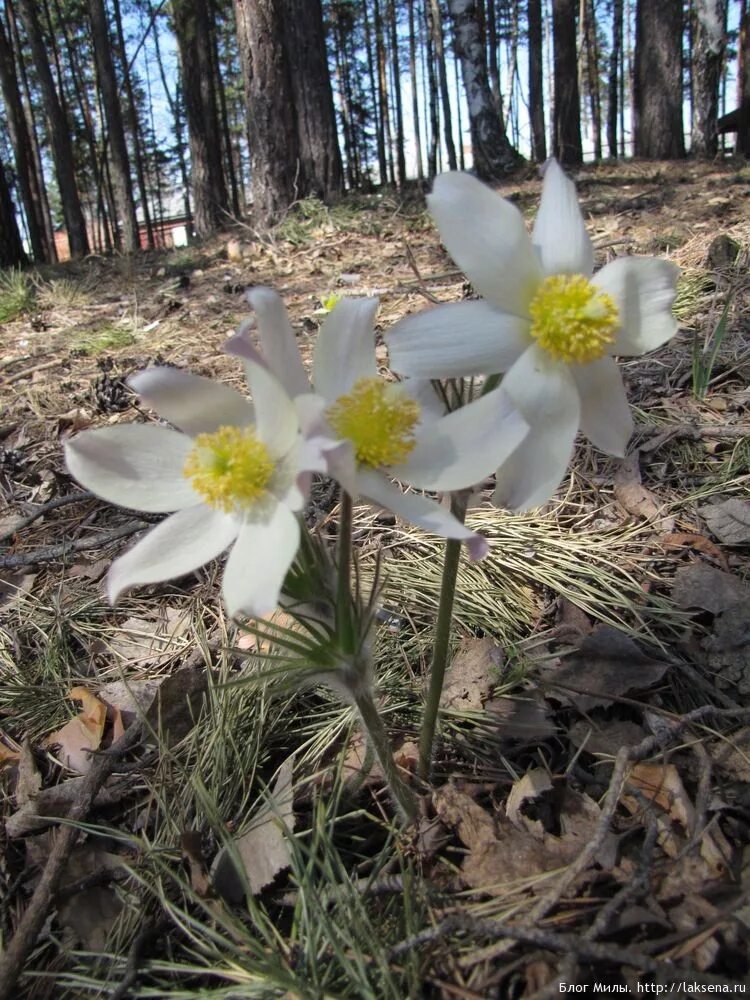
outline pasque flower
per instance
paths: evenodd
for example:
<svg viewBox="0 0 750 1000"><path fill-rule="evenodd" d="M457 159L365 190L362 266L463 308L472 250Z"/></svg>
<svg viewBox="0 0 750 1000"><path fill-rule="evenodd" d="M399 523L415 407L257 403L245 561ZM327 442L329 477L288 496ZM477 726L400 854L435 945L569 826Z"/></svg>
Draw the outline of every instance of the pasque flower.
<svg viewBox="0 0 750 1000"><path fill-rule="evenodd" d="M379 304L376 298L344 298L334 307L320 330L315 349L312 377L314 392L310 392L281 299L268 288L255 288L247 296L255 311L263 354L296 400L302 423L309 434L339 441L339 447L327 449L328 471L352 497L361 496L440 536L465 540L473 559L486 554L486 541L459 522L444 506L414 492L403 492L393 479L425 491L455 491L473 486L503 462L524 439L529 427L501 389L491 392L467 406L448 414L428 381L391 382L379 375L374 348L374 318ZM246 326L226 347L252 363L258 360Z"/></svg>
<svg viewBox="0 0 750 1000"><path fill-rule="evenodd" d="M83 432L65 444L68 469L81 484L104 499L121 506L153 513L172 513L113 563L108 575L108 595L113 604L126 589L184 575L231 548L223 578L223 594L229 614L263 615L277 606L281 585L298 548L300 527L294 512L303 508L306 473L325 469L318 444L300 435L296 409L277 379L261 365L247 365L254 406L239 392L211 380L164 366L147 369L129 380L142 399L179 430L156 424L121 425Z"/></svg>
<svg viewBox="0 0 750 1000"><path fill-rule="evenodd" d="M449 173L438 177L428 203L445 245L483 299L439 306L398 322L385 337L393 370L408 376L433 378L504 373L502 388L532 427L527 437L497 472L495 503L518 510L531 508L547 500L565 474L578 428L598 447L613 456L623 456L633 425L622 379L612 355L637 355L659 347L676 332L672 309L678 268L663 259L621 256L593 274L593 254L573 185L554 159L546 165L541 202L530 238L518 209L467 173Z"/></svg>

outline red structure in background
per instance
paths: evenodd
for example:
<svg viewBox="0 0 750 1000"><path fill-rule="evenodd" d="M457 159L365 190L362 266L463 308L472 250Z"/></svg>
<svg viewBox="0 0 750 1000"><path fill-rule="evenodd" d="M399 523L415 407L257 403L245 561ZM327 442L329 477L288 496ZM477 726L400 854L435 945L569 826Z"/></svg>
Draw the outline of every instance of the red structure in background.
<svg viewBox="0 0 750 1000"><path fill-rule="evenodd" d="M188 237L191 231L191 222L185 215L161 220L155 220L152 224L154 239L157 249L171 249L177 246L185 246L188 242ZM59 262L70 259L68 236L65 230L60 229L55 232L55 244ZM89 244L97 249L93 252L103 252L103 240L100 232L89 224L88 229ZM147 231L144 223L139 223L139 235L140 247L144 250L148 248L148 240Z"/></svg>

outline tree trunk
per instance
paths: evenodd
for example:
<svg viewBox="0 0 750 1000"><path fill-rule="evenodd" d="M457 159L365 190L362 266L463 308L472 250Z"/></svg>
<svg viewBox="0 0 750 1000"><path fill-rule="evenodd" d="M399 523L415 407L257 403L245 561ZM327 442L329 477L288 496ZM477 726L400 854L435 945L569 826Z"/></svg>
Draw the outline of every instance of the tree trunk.
<svg viewBox="0 0 750 1000"><path fill-rule="evenodd" d="M430 140L428 152L428 176L431 181L437 174L438 149L439 135L439 116L438 89L430 24L429 6L430 0L424 0L425 6L425 15L427 28L425 50L425 59L427 66L428 89L430 120Z"/></svg>
<svg viewBox="0 0 750 1000"><path fill-rule="evenodd" d="M501 114L492 97L485 59L485 49L482 43L477 16L475 0L449 0L450 10L456 24L456 43L461 62L469 113L475 171L479 177L486 180L501 179L520 164L521 158L508 140Z"/></svg>
<svg viewBox="0 0 750 1000"><path fill-rule="evenodd" d="M398 42L397 15L395 0L389 0L388 7L388 18L390 34L391 57L396 126L396 148L397 182L400 189L406 183L406 169L404 144L405 140L399 54Z"/></svg>
<svg viewBox="0 0 750 1000"><path fill-rule="evenodd" d="M634 151L636 156L651 159L674 159L684 157L685 151L682 118L682 44L683 22L682 0L638 0L636 7L636 29L634 91Z"/></svg>
<svg viewBox="0 0 750 1000"><path fill-rule="evenodd" d="M15 210L6 178L5 169L0 159L0 268L20 267L27 262L23 248L17 224Z"/></svg>
<svg viewBox="0 0 750 1000"><path fill-rule="evenodd" d="M735 152L750 158L750 10L745 9L744 1L741 13L738 49L738 79L737 83L739 119Z"/></svg>
<svg viewBox="0 0 750 1000"><path fill-rule="evenodd" d="M599 72L599 59L595 13L593 0L583 0L582 8L585 14L585 36L587 85L594 138L594 156L597 161L602 159L601 112L600 79Z"/></svg>
<svg viewBox="0 0 750 1000"><path fill-rule="evenodd" d="M120 0L114 0L113 9L116 32L117 55L120 62L125 93L127 100L123 102L134 155L136 179L142 215L149 249L153 249L155 244L143 156L141 133L126 46L121 13ZM154 12L149 2L149 15L152 20L154 38L158 52L158 34ZM183 180L186 192L188 185L186 170ZM160 72L163 72L160 61L160 56L157 56ZM167 100L171 108L171 98L167 92Z"/></svg>
<svg viewBox="0 0 750 1000"><path fill-rule="evenodd" d="M612 43L610 53L608 83L607 136L608 153L611 158L618 158L618 124L620 88L619 71L622 55L623 27L623 0L614 0L612 11Z"/></svg>
<svg viewBox="0 0 750 1000"><path fill-rule="evenodd" d="M149 4L149 12L153 22L153 34L157 64L165 96L173 118L174 125L176 149L184 202L184 206L188 235L192 235L192 210L190 200L190 191L189 174L185 154L185 145L183 139L183 126L180 107L179 83L174 98L170 91L162 59L158 29L151 4ZM153 238L148 246L152 245Z"/></svg>
<svg viewBox="0 0 750 1000"><path fill-rule="evenodd" d="M553 153L562 165L577 165L583 162L580 115L580 102L578 82L576 42L576 0L553 0L554 94L553 126L554 130Z"/></svg>
<svg viewBox="0 0 750 1000"><path fill-rule="evenodd" d="M542 0L528 0L527 7L528 26L529 94L529 111L531 123L532 158L538 163L542 163L547 159L546 140L546 131L544 111L543 62Z"/></svg>
<svg viewBox="0 0 750 1000"><path fill-rule="evenodd" d="M426 0L429 27L433 43L438 75L443 114L444 131L449 170L454 171L458 168L453 137L452 118L447 75L447 69L444 51L444 36L442 22L442 17L439 0Z"/></svg>
<svg viewBox="0 0 750 1000"><path fill-rule="evenodd" d="M418 88L416 53L417 40L414 4L416 0L408 0L409 32L409 63L412 103L412 113L416 160L417 177L420 181L424 179L422 146L420 126L420 114Z"/></svg>
<svg viewBox="0 0 750 1000"><path fill-rule="evenodd" d="M300 161L300 191L303 196L315 195L325 200L337 197L343 191L343 171L338 139L326 47L321 0L281 0L281 20L284 30L284 45L294 105Z"/></svg>
<svg viewBox="0 0 750 1000"><path fill-rule="evenodd" d="M693 0L692 15L693 43L692 47L691 74L693 97L693 115L691 135L691 152L697 156L712 157L718 153L718 137L717 128L720 84L726 45L726 26L727 0Z"/></svg>
<svg viewBox="0 0 750 1000"><path fill-rule="evenodd" d="M71 257L82 257L89 253L89 245L85 222L76 185L73 151L69 127L55 88L34 0L19 0L19 11L25 27L49 124L52 151L61 199L64 220L67 231Z"/></svg>
<svg viewBox="0 0 750 1000"><path fill-rule="evenodd" d="M487 0L486 20L487 28L488 66L490 84L493 96L497 106L502 108L502 102L500 86L500 78L498 60L497 18L495 4L495 0Z"/></svg>
<svg viewBox="0 0 750 1000"><path fill-rule="evenodd" d="M108 129L115 199L118 217L113 221L116 234L118 230L118 221L122 228L122 246L126 253L133 253L140 249L140 244L130 171L129 159L120 109L106 13L104 7L103 0L87 0L92 32L92 38L99 85Z"/></svg>
<svg viewBox="0 0 750 1000"><path fill-rule="evenodd" d="M32 252L36 261L43 262L53 260L46 238L44 214L39 178L32 155L32 148L20 94L12 49L3 24L0 18L0 78L11 140L14 152L19 188L23 204Z"/></svg>
<svg viewBox="0 0 750 1000"><path fill-rule="evenodd" d="M200 0L172 0L172 12L179 53L180 76L183 90L190 142L195 229L199 237L209 236L222 226L229 207L221 157L221 141L210 49L210 28L207 6Z"/></svg>
<svg viewBox="0 0 750 1000"><path fill-rule="evenodd" d="M239 194L229 122L226 94L221 68L218 39L218 26L220 18L218 7L216 0L212 0L210 7L211 16L210 21L210 53L215 92L218 98L218 111L223 152L223 160L225 179L225 186L231 193L231 209L235 218L239 218L240 213Z"/></svg>

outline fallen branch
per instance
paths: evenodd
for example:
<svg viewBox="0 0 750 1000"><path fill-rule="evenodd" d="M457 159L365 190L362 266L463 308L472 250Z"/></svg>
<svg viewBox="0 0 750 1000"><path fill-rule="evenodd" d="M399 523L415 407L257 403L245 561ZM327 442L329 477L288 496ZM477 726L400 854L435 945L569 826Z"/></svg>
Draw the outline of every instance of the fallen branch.
<svg viewBox="0 0 750 1000"><path fill-rule="evenodd" d="M0 568L12 568L31 565L38 563L52 561L64 558L70 554L103 547L111 543L132 535L148 527L150 522L142 520L136 520L129 522L109 532L97 535L90 535L74 541L66 542L53 546L48 546L33 550L29 552L13 554L0 557Z"/></svg>
<svg viewBox="0 0 750 1000"><path fill-rule="evenodd" d="M38 519L51 511L66 505L93 498L94 494L90 491L81 491L81 492L58 497L51 500L39 506L30 514L21 520L10 529L0 535L0 542L11 536L28 527Z"/></svg>

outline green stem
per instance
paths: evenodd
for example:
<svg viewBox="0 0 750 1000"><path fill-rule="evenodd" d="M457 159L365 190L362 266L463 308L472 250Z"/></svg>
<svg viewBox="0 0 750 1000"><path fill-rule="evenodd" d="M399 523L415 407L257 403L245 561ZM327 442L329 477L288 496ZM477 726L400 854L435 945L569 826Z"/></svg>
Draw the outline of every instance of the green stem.
<svg viewBox="0 0 750 1000"><path fill-rule="evenodd" d="M419 776L424 780L428 780L431 768L432 754L440 702L448 659L452 616L461 543L458 539L448 539L446 543L432 661L419 745ZM468 492L452 495L451 511L460 522L464 522L468 501Z"/></svg>
<svg viewBox="0 0 750 1000"><path fill-rule="evenodd" d="M371 746L382 769L390 790L404 820L410 823L416 819L418 812L417 798L401 777L396 766L387 733L382 719L377 709L370 692L355 695L354 701L360 716L361 722Z"/></svg>
<svg viewBox="0 0 750 1000"><path fill-rule="evenodd" d="M337 622L340 642L344 652L351 653L354 649L354 638L351 611L351 569L352 547L353 507L351 496L342 489L340 503L339 530L337 562Z"/></svg>

